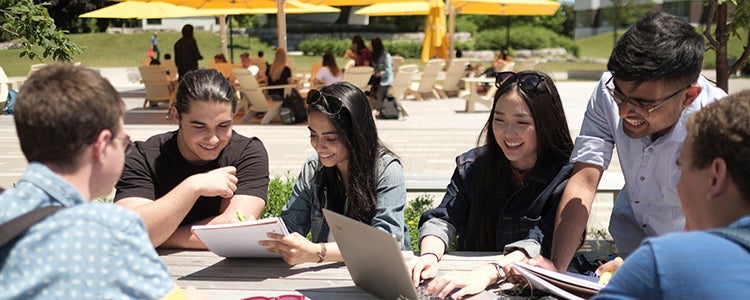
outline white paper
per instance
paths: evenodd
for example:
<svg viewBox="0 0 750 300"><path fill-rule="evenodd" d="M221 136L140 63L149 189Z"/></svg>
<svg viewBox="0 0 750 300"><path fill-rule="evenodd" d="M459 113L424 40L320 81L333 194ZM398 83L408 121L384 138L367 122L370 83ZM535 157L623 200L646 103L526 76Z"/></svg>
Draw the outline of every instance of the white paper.
<svg viewBox="0 0 750 300"><path fill-rule="evenodd" d="M522 263L515 263L512 267L528 280L535 288L545 290L560 297L567 299L584 299L571 293L594 295L605 286L595 282L598 278L571 273L562 274L552 271Z"/></svg>
<svg viewBox="0 0 750 300"><path fill-rule="evenodd" d="M274 217L258 220L235 223L208 225L194 225L191 229L206 246L211 251L219 256L231 258L247 258L280 257L280 255L267 251L265 247L257 243L262 240L269 240L267 233L271 232L284 235L288 235L287 229L282 219Z"/></svg>

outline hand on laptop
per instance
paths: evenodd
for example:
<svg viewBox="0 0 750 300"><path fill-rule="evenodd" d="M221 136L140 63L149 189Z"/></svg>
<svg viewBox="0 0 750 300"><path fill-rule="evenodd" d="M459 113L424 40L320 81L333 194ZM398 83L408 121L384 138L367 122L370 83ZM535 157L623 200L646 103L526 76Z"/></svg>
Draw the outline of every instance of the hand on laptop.
<svg viewBox="0 0 750 300"><path fill-rule="evenodd" d="M466 296L473 295L483 291L488 286L493 283L492 279L496 271L490 264L489 267L478 268L472 271L466 272L454 272L440 276L432 280L427 286L426 290L427 294L444 298L449 296L454 299L461 299ZM455 289L459 289L453 293L452 293Z"/></svg>
<svg viewBox="0 0 750 300"><path fill-rule="evenodd" d="M409 270L412 278L413 283L415 287L419 285L421 281L433 278L437 275L438 267L438 257L434 254L424 254L421 256L416 256L407 262L407 270Z"/></svg>

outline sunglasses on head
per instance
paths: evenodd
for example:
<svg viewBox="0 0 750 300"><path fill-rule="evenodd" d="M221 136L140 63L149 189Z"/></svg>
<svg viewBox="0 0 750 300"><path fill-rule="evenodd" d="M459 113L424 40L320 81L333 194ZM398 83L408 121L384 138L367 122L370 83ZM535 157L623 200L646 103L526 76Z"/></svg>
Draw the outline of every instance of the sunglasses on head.
<svg viewBox="0 0 750 300"><path fill-rule="evenodd" d="M545 87L541 89L540 85L545 82L545 77L536 73L526 73L504 72L494 72L495 80L495 86L499 89L501 89L512 83L517 83L520 88L527 93L531 92L535 94L547 93L548 89Z"/></svg>
<svg viewBox="0 0 750 300"><path fill-rule="evenodd" d="M322 106L330 113L334 115L338 115L340 113L343 106L341 99L335 96L328 94L322 93L318 90L313 89L308 92L306 100L307 105L318 104Z"/></svg>

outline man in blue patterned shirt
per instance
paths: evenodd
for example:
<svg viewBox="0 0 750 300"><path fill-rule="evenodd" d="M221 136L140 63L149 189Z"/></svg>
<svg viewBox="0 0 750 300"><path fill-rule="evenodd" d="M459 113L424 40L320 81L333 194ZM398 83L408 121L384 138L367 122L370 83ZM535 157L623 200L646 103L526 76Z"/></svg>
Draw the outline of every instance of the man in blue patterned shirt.
<svg viewBox="0 0 750 300"><path fill-rule="evenodd" d="M166 267L153 249L142 221L134 212L112 204L87 203L111 192L123 168L125 153L132 149L130 138L123 130L124 103L110 83L95 72L84 68L61 64L50 66L38 71L25 82L16 104L14 118L21 148L30 164L15 188L6 190L0 197L0 224L39 207L61 206L66 208L32 226L16 240L0 248L0 299L31 299L35 298L82 299L156 299L175 296L182 299L182 293L171 279Z"/></svg>

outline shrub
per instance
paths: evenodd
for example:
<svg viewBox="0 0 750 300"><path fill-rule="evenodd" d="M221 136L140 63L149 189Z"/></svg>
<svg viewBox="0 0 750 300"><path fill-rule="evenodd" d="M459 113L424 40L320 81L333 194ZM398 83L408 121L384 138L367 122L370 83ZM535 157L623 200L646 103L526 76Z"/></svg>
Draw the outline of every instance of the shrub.
<svg viewBox="0 0 750 300"><path fill-rule="evenodd" d="M392 55L398 55L402 56L406 58L413 58L421 56L422 46L421 42L405 40L401 41L387 40L384 42L384 46L388 52Z"/></svg>
<svg viewBox="0 0 750 300"><path fill-rule="evenodd" d="M536 49L558 47L563 47L570 53L577 56L579 55L580 49L572 39L559 35L548 29L540 27L528 26L520 26L511 28L510 35L509 48L518 49ZM484 50L498 50L506 47L507 42L507 32L505 28L482 31L476 35L475 42L475 49Z"/></svg>
<svg viewBox="0 0 750 300"><path fill-rule="evenodd" d="M279 216L283 207L287 202L291 194L296 179L288 174L283 178L276 176L269 182L268 197L264 210L260 218L277 217Z"/></svg>
<svg viewBox="0 0 750 300"><path fill-rule="evenodd" d="M351 40L347 39L337 39L326 37L315 36L301 41L298 47L305 55L322 56L327 51L331 51L333 55L337 57L342 56L351 45Z"/></svg>
<svg viewBox="0 0 750 300"><path fill-rule="evenodd" d="M411 241L411 250L418 252L419 250L419 220L423 212L434 207L432 205L434 197L432 195L424 194L412 200L408 203L404 213L404 217Z"/></svg>

